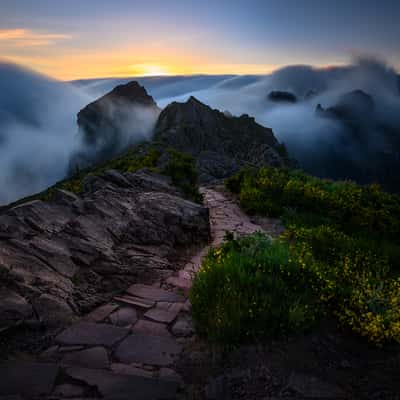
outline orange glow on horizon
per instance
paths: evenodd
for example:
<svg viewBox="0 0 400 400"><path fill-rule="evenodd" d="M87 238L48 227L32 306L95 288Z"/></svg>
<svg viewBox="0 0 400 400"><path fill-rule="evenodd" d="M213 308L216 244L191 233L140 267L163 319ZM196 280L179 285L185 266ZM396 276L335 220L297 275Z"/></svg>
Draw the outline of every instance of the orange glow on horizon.
<svg viewBox="0 0 400 400"><path fill-rule="evenodd" d="M63 56L58 58L36 57L7 57L7 60L25 66L38 72L59 80L67 81L76 79L115 78L126 77L190 75L201 74L217 75L230 74L268 74L280 67L279 65L237 64L209 64L206 62L186 60L166 61L149 59L149 61L141 60L137 63L127 62L124 63L118 56L109 56L108 59L100 56L91 56L91 60L84 56L75 56L67 57Z"/></svg>

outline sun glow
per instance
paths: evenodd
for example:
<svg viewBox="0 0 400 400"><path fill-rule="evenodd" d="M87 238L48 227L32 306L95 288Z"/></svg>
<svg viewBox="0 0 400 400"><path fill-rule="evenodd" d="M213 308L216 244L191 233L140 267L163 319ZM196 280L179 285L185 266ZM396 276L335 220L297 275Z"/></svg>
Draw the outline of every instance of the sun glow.
<svg viewBox="0 0 400 400"><path fill-rule="evenodd" d="M168 67L160 65L150 64L134 64L136 65L131 65L130 64L129 69L133 75L142 76L158 76L168 75L172 74Z"/></svg>

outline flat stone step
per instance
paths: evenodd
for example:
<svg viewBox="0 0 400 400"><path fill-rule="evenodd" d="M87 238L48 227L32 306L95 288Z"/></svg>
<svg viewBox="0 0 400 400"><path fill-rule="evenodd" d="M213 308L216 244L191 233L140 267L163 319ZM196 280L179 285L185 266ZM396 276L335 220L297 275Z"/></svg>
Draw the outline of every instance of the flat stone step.
<svg viewBox="0 0 400 400"><path fill-rule="evenodd" d="M80 323L73 325L65 330L55 338L57 342L64 345L83 345L102 346L111 347L116 343L124 338L129 332L127 328L122 328L107 324L88 322L80 322Z"/></svg>
<svg viewBox="0 0 400 400"><path fill-rule="evenodd" d="M95 347L79 351L65 354L62 359L62 363L66 365L72 365L96 369L105 369L109 367L109 361L107 352L104 347L97 346L99 347Z"/></svg>
<svg viewBox="0 0 400 400"><path fill-rule="evenodd" d="M157 336L171 336L171 335L167 328L165 324L161 323L154 322L147 320L139 320L134 326L132 330L133 333L137 334Z"/></svg>
<svg viewBox="0 0 400 400"><path fill-rule="evenodd" d="M157 322L165 323L169 324L175 320L179 312L180 311L174 310L170 310L157 307L151 309L144 314L144 317Z"/></svg>
<svg viewBox="0 0 400 400"><path fill-rule="evenodd" d="M122 341L118 346L115 352L115 357L120 361L127 364L136 363L140 363L159 366L166 366L171 365L182 350L182 346L173 338L164 336L156 336L136 334L132 334Z"/></svg>
<svg viewBox="0 0 400 400"><path fill-rule="evenodd" d="M123 296L118 296L114 298L117 301L127 304L136 306L142 308L147 309L151 308L155 305L155 301L148 300L141 298L133 296L129 296L125 295Z"/></svg>
<svg viewBox="0 0 400 400"><path fill-rule="evenodd" d="M151 286L140 284L135 284L128 288L127 291L130 295L147 299L156 302L160 301L175 302L184 302L185 298L182 295L162 289Z"/></svg>
<svg viewBox="0 0 400 400"><path fill-rule="evenodd" d="M100 306L85 316L84 319L93 322L101 322L105 320L112 312L118 308L118 304L109 304L111 303Z"/></svg>
<svg viewBox="0 0 400 400"><path fill-rule="evenodd" d="M137 314L135 309L131 307L122 307L111 314L109 318L112 323L117 326L124 327L128 327L135 323L137 320Z"/></svg>
<svg viewBox="0 0 400 400"><path fill-rule="evenodd" d="M123 374L116 374L108 371L88 369L76 367L67 368L66 373L72 378L86 383L97 388L97 389L104 398L115 400L171 400L176 399L176 395L178 387L177 383L173 381Z"/></svg>

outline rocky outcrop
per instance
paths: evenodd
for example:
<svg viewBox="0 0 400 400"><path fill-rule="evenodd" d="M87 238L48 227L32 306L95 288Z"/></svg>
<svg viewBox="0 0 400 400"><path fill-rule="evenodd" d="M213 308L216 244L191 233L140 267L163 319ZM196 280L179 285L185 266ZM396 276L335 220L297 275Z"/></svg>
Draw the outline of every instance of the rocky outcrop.
<svg viewBox="0 0 400 400"><path fill-rule="evenodd" d="M336 119L349 123L361 123L361 121L365 119L369 120L374 110L374 101L370 95L361 90L355 90L342 95L338 100L336 104L325 109L319 104L317 105L316 112L318 116Z"/></svg>
<svg viewBox="0 0 400 400"><path fill-rule="evenodd" d="M0 216L0 274L1 278L0 297L0 330L31 319L51 325L62 325L110 298L131 283L138 282L150 283L165 276L171 275L178 266L175 260L180 248L207 241L209 236L208 210L197 204L184 199L181 192L174 187L167 178L144 171L122 174L109 170L100 176L88 175L84 181L84 191L80 196L59 190L52 201L35 200L2 212Z"/></svg>
<svg viewBox="0 0 400 400"><path fill-rule="evenodd" d="M288 103L296 103L297 101L297 97L293 93L285 91L271 91L268 95L268 100L273 101L271 102Z"/></svg>
<svg viewBox="0 0 400 400"><path fill-rule="evenodd" d="M139 141L150 137L160 110L151 96L146 92L145 88L139 85L135 80L124 85L117 86L110 92L83 108L78 114L77 121L82 139L88 146L88 150L75 155L72 165L85 166L111 158L131 145Z"/></svg>
<svg viewBox="0 0 400 400"><path fill-rule="evenodd" d="M180 151L190 154L196 158L201 182L211 182L225 178L235 173L245 164L258 166L263 165L284 166L289 164L285 147L277 141L271 129L263 127L255 122L254 118L244 115L240 117L234 117L213 109L199 101L192 96L186 103L173 102L161 112L155 130L155 140Z"/></svg>

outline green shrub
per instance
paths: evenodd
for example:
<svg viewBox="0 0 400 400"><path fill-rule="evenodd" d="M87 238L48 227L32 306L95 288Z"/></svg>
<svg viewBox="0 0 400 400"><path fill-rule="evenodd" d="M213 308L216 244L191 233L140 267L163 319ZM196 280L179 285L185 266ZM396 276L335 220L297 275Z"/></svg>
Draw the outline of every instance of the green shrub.
<svg viewBox="0 0 400 400"><path fill-rule="evenodd" d="M338 320L341 325L350 329L378 345L392 341L400 342L400 249L398 238L400 234L400 196L383 192L377 185L361 186L351 182L336 182L315 178L298 171L265 167L257 170L243 171L227 181L227 187L231 189L234 182L234 192L238 194L242 207L249 212L270 216L280 216L287 229L281 239L289 244L291 255L305 275L314 294Z"/></svg>
<svg viewBox="0 0 400 400"><path fill-rule="evenodd" d="M305 331L319 319L320 307L308 284L306 274L300 274L300 269L295 260L290 257L288 245L280 242L272 242L260 232L238 240L230 239L220 248L211 250L205 259L201 269L195 278L190 296L193 313L199 333L211 340L230 345L251 340Z"/></svg>
<svg viewBox="0 0 400 400"><path fill-rule="evenodd" d="M233 193L238 193L242 207L249 213L256 213L273 216L281 216L287 208L292 208L301 213L309 213L331 219L344 230L350 232L374 232L392 239L397 238L400 234L400 197L395 195L384 192L376 185L361 186L351 182L336 182L315 178L298 171L293 171L268 167L264 167L257 170L246 170L227 180L226 185Z"/></svg>
<svg viewBox="0 0 400 400"><path fill-rule="evenodd" d="M301 228L292 226L285 232L284 236L291 244L291 253L297 260L302 270L311 278L309 283L315 293L327 306L343 326L350 329L378 345L392 341L400 342L400 279L392 275L390 260L391 252L382 253L379 248L368 239L353 237L345 234L330 226L321 226L313 228Z"/></svg>
<svg viewBox="0 0 400 400"><path fill-rule="evenodd" d="M162 168L161 173L170 177L174 185L182 189L185 194L194 201L198 202L202 202L202 197L198 190L198 174L195 165L195 161L192 156L179 152L173 149L167 149L168 156L168 160L165 166Z"/></svg>
<svg viewBox="0 0 400 400"><path fill-rule="evenodd" d="M98 175L110 169L115 169L122 173L129 172L134 172L140 169L145 168L171 177L173 183L183 191L187 197L194 201L198 202L202 202L202 197L198 190L197 178L198 178L193 157L170 149L165 150L162 146L156 143L145 143L135 147L118 157L91 168L76 171L74 175L64 180L57 183L48 189L40 193L22 199L10 205L10 207L35 199L50 200L54 195L57 189L63 189L78 194L83 191L83 181L85 177L90 174ZM166 164L160 167L160 160L163 153L168 155L168 160Z"/></svg>

